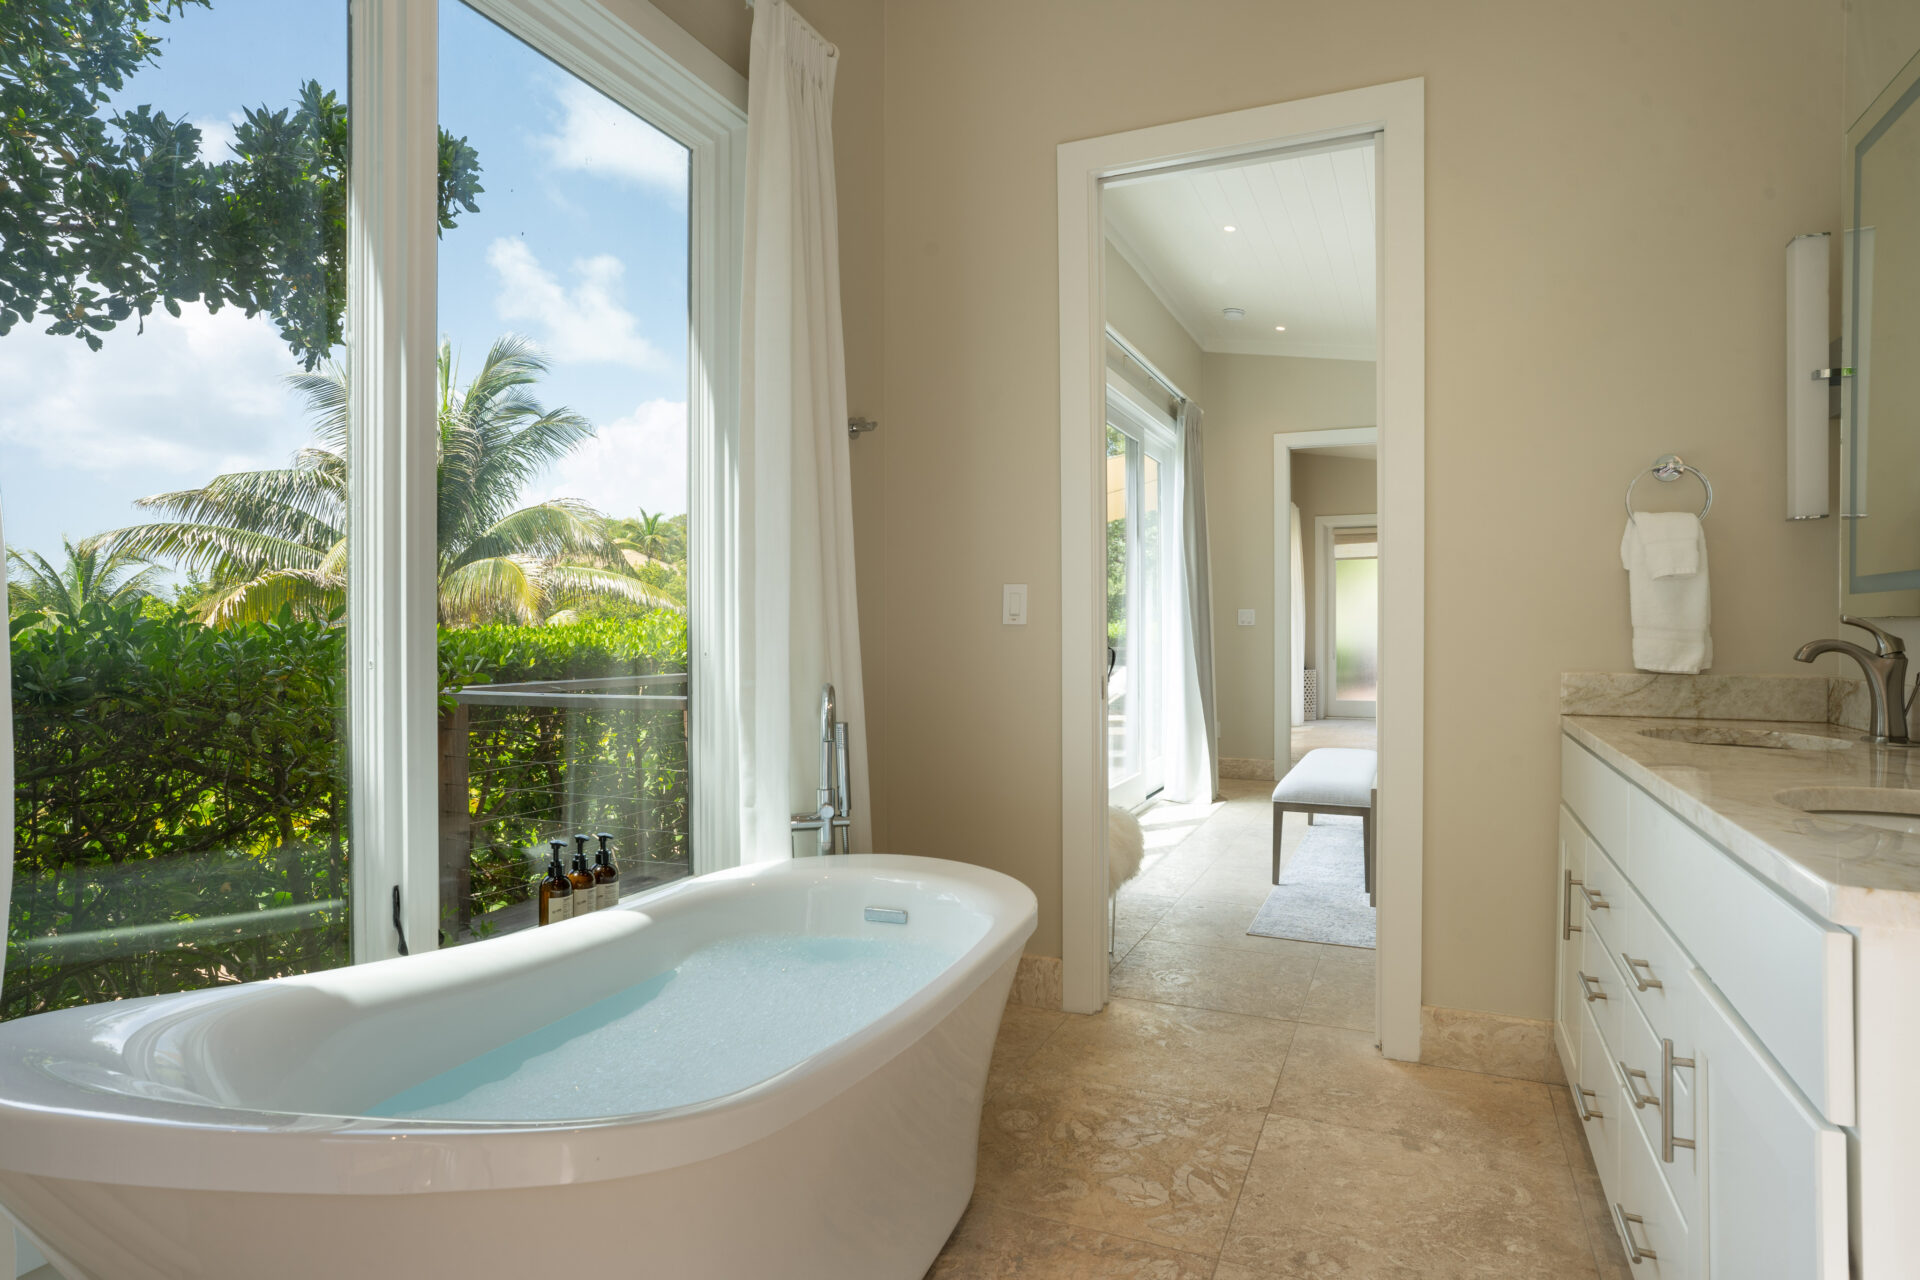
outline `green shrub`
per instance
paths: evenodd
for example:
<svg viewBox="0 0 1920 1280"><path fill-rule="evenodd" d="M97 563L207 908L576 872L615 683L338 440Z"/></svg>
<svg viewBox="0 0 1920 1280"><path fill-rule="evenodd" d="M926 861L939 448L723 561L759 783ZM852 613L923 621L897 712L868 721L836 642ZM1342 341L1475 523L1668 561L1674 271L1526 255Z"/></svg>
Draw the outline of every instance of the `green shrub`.
<svg viewBox="0 0 1920 1280"><path fill-rule="evenodd" d="M100 605L52 623L15 619L11 643L16 777L16 854L0 1017L332 967L351 959L347 912L348 827L342 736L346 657L344 629L293 619L210 630L180 612ZM644 848L623 849L624 857L686 858L685 724L677 712L568 713L544 708L476 708L472 744L474 803L473 891L481 909L526 896L518 847L551 829L553 797L627 791L626 811L567 812L611 830L644 832ZM448 631L441 634L442 679L461 685L686 670L685 620L664 611L635 621Z"/></svg>

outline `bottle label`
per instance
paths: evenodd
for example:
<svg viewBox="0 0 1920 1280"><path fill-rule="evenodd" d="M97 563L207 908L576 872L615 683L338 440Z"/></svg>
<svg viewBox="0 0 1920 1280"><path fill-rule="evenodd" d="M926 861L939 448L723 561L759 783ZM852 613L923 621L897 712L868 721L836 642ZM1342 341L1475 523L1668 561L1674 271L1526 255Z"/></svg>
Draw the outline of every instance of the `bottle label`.
<svg viewBox="0 0 1920 1280"><path fill-rule="evenodd" d="M617 881L607 881L597 885L596 890L598 897L599 909L607 909L618 905L619 889Z"/></svg>
<svg viewBox="0 0 1920 1280"><path fill-rule="evenodd" d="M571 918L575 915L575 900L573 894L564 896L553 896L549 898L549 923L555 923Z"/></svg>

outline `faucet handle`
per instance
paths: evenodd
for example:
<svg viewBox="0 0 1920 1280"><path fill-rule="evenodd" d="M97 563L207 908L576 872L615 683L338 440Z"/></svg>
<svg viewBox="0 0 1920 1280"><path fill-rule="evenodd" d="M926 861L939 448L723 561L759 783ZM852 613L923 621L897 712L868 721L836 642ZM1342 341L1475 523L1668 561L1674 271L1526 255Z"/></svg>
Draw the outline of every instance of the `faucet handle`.
<svg viewBox="0 0 1920 1280"><path fill-rule="evenodd" d="M1869 632L1874 637L1878 656L1893 656L1905 654L1904 641L1898 636L1883 629L1872 622L1846 615L1841 615L1841 622Z"/></svg>

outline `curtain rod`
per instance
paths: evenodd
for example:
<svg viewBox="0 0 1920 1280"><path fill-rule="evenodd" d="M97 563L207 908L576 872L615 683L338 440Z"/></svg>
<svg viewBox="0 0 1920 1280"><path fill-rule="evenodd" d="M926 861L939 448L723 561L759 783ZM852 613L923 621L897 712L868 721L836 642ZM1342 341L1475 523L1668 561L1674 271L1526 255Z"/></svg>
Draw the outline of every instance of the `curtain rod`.
<svg viewBox="0 0 1920 1280"><path fill-rule="evenodd" d="M1122 337L1112 326L1108 325L1105 330L1106 339L1119 348L1121 352L1144 370L1150 378L1168 392L1177 403L1186 403L1188 398L1181 389L1163 374L1135 348Z"/></svg>

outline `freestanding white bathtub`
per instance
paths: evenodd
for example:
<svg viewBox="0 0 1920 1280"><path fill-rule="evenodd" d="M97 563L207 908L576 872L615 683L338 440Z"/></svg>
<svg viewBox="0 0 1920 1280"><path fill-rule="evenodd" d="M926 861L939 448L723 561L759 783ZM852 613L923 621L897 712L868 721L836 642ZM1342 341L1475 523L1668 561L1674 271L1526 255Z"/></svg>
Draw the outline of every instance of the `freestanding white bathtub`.
<svg viewBox="0 0 1920 1280"><path fill-rule="evenodd" d="M1036 922L1035 896L1012 878L964 864L899 856L844 856L757 865L679 883L587 917L473 946L306 976L58 1012L0 1025L0 1201L72 1280L294 1280L306 1277L616 1277L921 1280L971 1196L980 1109L991 1049L1019 955ZM669 984L699 956L751 944L825 948L847 961L908 940L926 979L873 965L873 981L918 984L888 1009L759 1082L733 1089L724 1044L754 1032L714 1020L711 1071L724 1095L625 1115L596 1111L600 1091L567 1101L568 1079L535 1100L561 1119L369 1117L484 1054L489 1063L566 1014L582 1017L646 979ZM831 1026L863 981L856 974L813 997L783 994L774 1010L752 982L739 1001L786 1026ZM676 1050L672 1089L700 1091ZM491 1083L449 1107L483 1107ZM942 969L927 948L952 955Z"/></svg>

